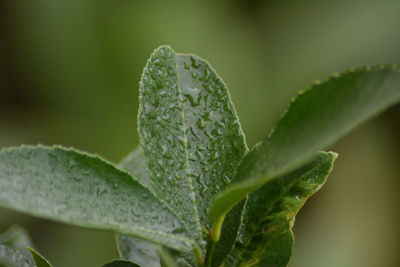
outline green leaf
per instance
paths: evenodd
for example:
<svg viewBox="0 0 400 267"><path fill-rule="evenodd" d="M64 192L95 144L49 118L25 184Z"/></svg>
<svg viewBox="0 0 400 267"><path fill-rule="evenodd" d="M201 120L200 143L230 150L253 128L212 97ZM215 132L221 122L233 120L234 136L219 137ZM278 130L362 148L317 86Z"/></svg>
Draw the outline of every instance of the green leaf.
<svg viewBox="0 0 400 267"><path fill-rule="evenodd" d="M379 66L356 69L346 72L341 75L335 75L322 83L318 82L302 93L295 99L269 136L262 142L254 147L246 156L240 165L234 178L234 183L217 195L212 205L209 216L213 220L223 217L231 208L248 194L256 190L273 178L288 172L300 166L310 160L316 152L325 148L363 122L386 109L386 108L400 101L400 72L392 66Z"/></svg>
<svg viewBox="0 0 400 267"><path fill-rule="evenodd" d="M146 169L146 165L143 156L141 149L140 150L140 146L130 153L120 162L118 166L129 173L134 177L140 182L148 187L152 192L152 187L151 183L150 178Z"/></svg>
<svg viewBox="0 0 400 267"><path fill-rule="evenodd" d="M29 254L25 253L18 249L14 249L6 246L4 245L0 245L0 266L3 267L36 267L32 257Z"/></svg>
<svg viewBox="0 0 400 267"><path fill-rule="evenodd" d="M221 237L215 248L213 257L212 262L212 267L217 267L221 265L224 261L234 246L238 237L238 233L240 228L242 224L242 219L244 208L246 204L246 200L243 200L230 211L225 218L222 227Z"/></svg>
<svg viewBox="0 0 400 267"><path fill-rule="evenodd" d="M6 246L10 248L19 250L24 251L26 250L26 247L32 247L33 243L29 235L26 230L21 227L17 225L13 225L13 226L9 228L6 232L0 234L0 244Z"/></svg>
<svg viewBox="0 0 400 267"><path fill-rule="evenodd" d="M153 243L149 242L136 238L124 235L117 234L117 245L119 253L121 258L131 261L141 266L156 267L160 267L160 258L157 252L157 248ZM139 147L138 147L121 161L119 167L129 172L132 176L137 178L139 181L147 186L152 190L149 176L148 176L143 156Z"/></svg>
<svg viewBox="0 0 400 267"><path fill-rule="evenodd" d="M270 181L258 190L250 195L248 199L243 218L243 223L238 241L227 259L228 266L249 266L249 263L257 263L256 266L282 267L287 266L292 254L294 243L293 235L291 230L293 226L295 217L299 210L308 198L322 187L333 167L337 154L333 153L320 152L315 160L305 166L290 173L282 177Z"/></svg>
<svg viewBox="0 0 400 267"><path fill-rule="evenodd" d="M158 253L160 257L161 261L161 266L166 267L178 267L178 266L175 260L168 251L160 247L157 250Z"/></svg>
<svg viewBox="0 0 400 267"><path fill-rule="evenodd" d="M160 258L156 250L156 246L149 242L141 240L137 238L131 237L124 235L118 235L118 250L121 258L132 261L140 266L156 267L160 267Z"/></svg>
<svg viewBox="0 0 400 267"><path fill-rule="evenodd" d="M0 151L0 206L42 217L80 226L99 229L111 230L153 241L178 250L191 250L191 242L184 231L184 227L179 219L163 202L159 200L146 188L127 173L120 170L98 157L59 147L27 147L5 149Z"/></svg>
<svg viewBox="0 0 400 267"><path fill-rule="evenodd" d="M167 202L185 222L194 238L202 245L203 230L202 226L206 226L206 213L212 200L217 193L228 185L237 165L247 151L244 139L237 116L234 110L224 83L207 62L193 55L176 54L170 47L159 47L151 56L144 71L140 84L139 134L152 185L157 196Z"/></svg>
<svg viewBox="0 0 400 267"><path fill-rule="evenodd" d="M27 249L30 251L35 262L37 267L52 267L51 263L40 254L32 248L28 247Z"/></svg>
<svg viewBox="0 0 400 267"><path fill-rule="evenodd" d="M105 267L140 267L140 266L130 261L122 260L115 260L111 262L104 265L102 266Z"/></svg>

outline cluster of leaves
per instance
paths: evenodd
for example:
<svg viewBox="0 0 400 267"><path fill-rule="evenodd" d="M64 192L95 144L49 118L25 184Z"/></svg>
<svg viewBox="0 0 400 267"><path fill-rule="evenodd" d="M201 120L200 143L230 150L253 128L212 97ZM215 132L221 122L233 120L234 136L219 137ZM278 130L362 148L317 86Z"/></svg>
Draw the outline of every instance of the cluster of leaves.
<svg viewBox="0 0 400 267"><path fill-rule="evenodd" d="M140 146L116 166L96 156L61 147L25 146L0 150L0 206L42 217L84 227L116 231L121 259L104 266L266 266L286 267L293 251L293 238L292 229L295 216L306 200L322 186L331 170L337 154L330 152L319 152L364 121L400 101L400 73L392 64L351 70L339 75L335 74L324 82L318 82L296 97L269 136L249 151L236 113L224 83L207 62L193 55L176 54L170 47L159 47L150 57L140 83L140 106L138 115ZM9 266L49 266L51 265L32 249L32 256L22 249L31 244L23 233L12 229L4 236L15 236L12 240L0 237L0 263Z"/></svg>

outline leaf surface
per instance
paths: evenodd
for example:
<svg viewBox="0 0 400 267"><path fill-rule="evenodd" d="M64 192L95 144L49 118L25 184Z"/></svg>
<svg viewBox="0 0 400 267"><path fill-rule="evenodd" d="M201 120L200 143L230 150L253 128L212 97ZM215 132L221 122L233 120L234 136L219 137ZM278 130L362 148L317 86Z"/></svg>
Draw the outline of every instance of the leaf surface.
<svg viewBox="0 0 400 267"><path fill-rule="evenodd" d="M184 226L178 217L161 201L156 198L149 190L127 173L120 170L98 157L59 147L50 148L41 146L37 147L24 146L20 148L3 149L0 153L0 205L9 208L37 216L80 226L99 229L111 230L153 241L178 250L190 250L191 242L184 230Z"/></svg>
<svg viewBox="0 0 400 267"><path fill-rule="evenodd" d="M9 247L0 244L0 266L11 267L36 267L32 257L27 253L25 253L18 249L16 249Z"/></svg>
<svg viewBox="0 0 400 267"><path fill-rule="evenodd" d="M27 247L32 247L33 243L29 235L26 230L21 227L17 225L14 225L11 227L6 231L0 234L0 244L8 247L14 249L25 251Z"/></svg>
<svg viewBox="0 0 400 267"><path fill-rule="evenodd" d="M160 258L157 252L156 247L153 243L134 237L118 234L117 235L118 250L121 258L132 261L140 266L156 267L160 267ZM142 153L139 147L138 147L121 161L119 167L129 172L132 176L137 178L139 181L147 186L152 190L150 179L147 173L146 166L143 157Z"/></svg>
<svg viewBox="0 0 400 267"><path fill-rule="evenodd" d="M221 237L216 246L213 254L212 265L214 267L219 267L225 260L228 255L234 247L235 244L238 237L238 233L240 228L242 224L242 219L244 208L246 204L246 200L243 200L230 211L225 218L222 227Z"/></svg>
<svg viewBox="0 0 400 267"><path fill-rule="evenodd" d="M247 151L240 125L224 83L207 62L193 55L176 54L170 47L159 47L151 56L144 71L140 84L139 133L146 163L153 188L156 195L167 202L185 222L194 238L202 244L203 231L202 227L206 225L206 213L212 200L217 193L228 185L237 165Z"/></svg>
<svg viewBox="0 0 400 267"><path fill-rule="evenodd" d="M239 264L253 263L257 262L256 266L282 267L287 266L292 254L294 243L293 235L291 230L293 226L295 217L299 210L310 196L320 189L325 182L327 177L332 169L334 161L337 156L335 153L319 152L315 160L299 169L269 182L249 196L243 218L243 222L238 241L229 256L227 262L228 266L242 266Z"/></svg>
<svg viewBox="0 0 400 267"><path fill-rule="evenodd" d="M257 145L249 152L241 163L231 185L216 196L209 215L210 219L215 220L223 215L248 194L256 190L273 178L288 172L298 167L312 159L316 152L325 148L363 122L392 105L400 101L400 73L394 66L379 66L371 68L362 68L346 72L341 75L335 75L322 83L318 82L307 90L299 94L282 117L267 139Z"/></svg>

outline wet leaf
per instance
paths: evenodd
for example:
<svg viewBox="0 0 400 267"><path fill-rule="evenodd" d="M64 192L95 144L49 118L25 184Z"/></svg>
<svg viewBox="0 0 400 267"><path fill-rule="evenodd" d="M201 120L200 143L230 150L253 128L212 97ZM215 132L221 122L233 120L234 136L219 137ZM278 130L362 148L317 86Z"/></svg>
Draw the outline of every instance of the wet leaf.
<svg viewBox="0 0 400 267"><path fill-rule="evenodd" d="M209 217L213 220L220 218L236 204L248 194L256 190L273 178L288 172L310 161L316 152L325 148L363 122L386 109L386 108L400 101L400 72L392 66L379 66L356 69L346 72L341 75L335 75L322 83L318 82L302 93L295 99L269 136L262 142L254 147L246 156L240 165L234 178L234 183L218 195L212 205Z"/></svg>
<svg viewBox="0 0 400 267"><path fill-rule="evenodd" d="M129 174L118 169L98 157L59 147L37 147L26 146L18 148L5 149L0 151L0 205L9 208L37 216L84 227L111 230L149 240L179 250L191 250L191 242L186 235L183 224L169 208Z"/></svg>
<svg viewBox="0 0 400 267"><path fill-rule="evenodd" d="M36 267L36 265L33 260L33 258L28 254L30 253L25 253L18 249L14 249L10 247L8 247L4 245L0 245L0 266L3 267Z"/></svg>
<svg viewBox="0 0 400 267"><path fill-rule="evenodd" d="M160 267L160 258L157 252L157 248L153 243L136 238L124 235L118 234L117 236L118 250L121 258L131 261L141 266L156 267ZM148 176L144 160L140 148L137 148L122 160L119 167L129 172L133 176L137 178L140 182L148 186L152 190L149 176Z"/></svg>
<svg viewBox="0 0 400 267"><path fill-rule="evenodd" d="M9 247L13 249L17 249L23 251L25 251L27 247L33 247L33 243L29 235L26 230L21 227L17 225L14 225L7 230L7 231L0 234L0 244Z"/></svg>
<svg viewBox="0 0 400 267"><path fill-rule="evenodd" d="M286 267L292 255L294 243L293 235L291 230L293 226L295 217L299 210L310 196L320 189L325 182L327 177L332 169L334 161L337 156L335 153L320 152L315 160L305 166L286 175L270 181L249 196L243 218L243 222L238 241L227 259L227 266L246 266L245 263L258 263L253 266Z"/></svg>
<svg viewBox="0 0 400 267"><path fill-rule="evenodd" d="M35 262L37 267L52 267L51 263L40 254L32 248L28 247L29 252L30 251Z"/></svg>
<svg viewBox="0 0 400 267"><path fill-rule="evenodd" d="M160 47L151 56L144 71L140 85L139 132L141 143L153 188L156 195L167 202L185 222L192 235L203 246L203 228L206 224L206 213L215 194L224 188L229 184L237 165L247 151L240 125L225 85L221 79L205 61L193 55L185 55L177 54L168 47Z"/></svg>
<svg viewBox="0 0 400 267"><path fill-rule="evenodd" d="M118 247L119 253L121 258L132 261L140 266L153 267L160 267L160 258L156 250L156 245L153 244L147 241L141 240L137 238L131 237L124 235L118 235Z"/></svg>

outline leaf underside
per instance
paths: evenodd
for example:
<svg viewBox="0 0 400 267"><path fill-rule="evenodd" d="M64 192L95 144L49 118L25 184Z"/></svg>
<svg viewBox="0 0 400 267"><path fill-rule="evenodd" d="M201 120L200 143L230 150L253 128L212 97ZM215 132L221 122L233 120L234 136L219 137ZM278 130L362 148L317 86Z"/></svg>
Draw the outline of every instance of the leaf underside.
<svg viewBox="0 0 400 267"><path fill-rule="evenodd" d="M299 94L282 117L267 139L255 146L245 157L238 168L232 184L217 195L211 207L209 217L214 220L224 214L247 195L256 190L273 178L288 172L310 161L317 151L324 149L358 125L392 105L400 101L400 73L395 67L383 65L371 68L362 68L346 72L341 75L335 75L322 83L318 82L305 91Z"/></svg>
<svg viewBox="0 0 400 267"><path fill-rule="evenodd" d="M26 146L19 148L5 149L0 151L0 206L28 213L34 215L80 226L101 229L111 230L153 241L178 250L189 250L192 242L187 238L182 222L170 210L164 203L159 200L145 187L127 173L120 170L97 157L60 147L37 147Z"/></svg>
<svg viewBox="0 0 400 267"><path fill-rule="evenodd" d="M203 226L207 226L206 214L210 203L216 194L230 183L234 171L239 162L247 151L240 125L224 83L207 62L193 55L185 55L177 54L168 47L159 47L151 56L144 71L140 84L140 104L138 120L141 145L153 189L156 195L168 203L186 224L193 238L201 248L204 244Z"/></svg>

